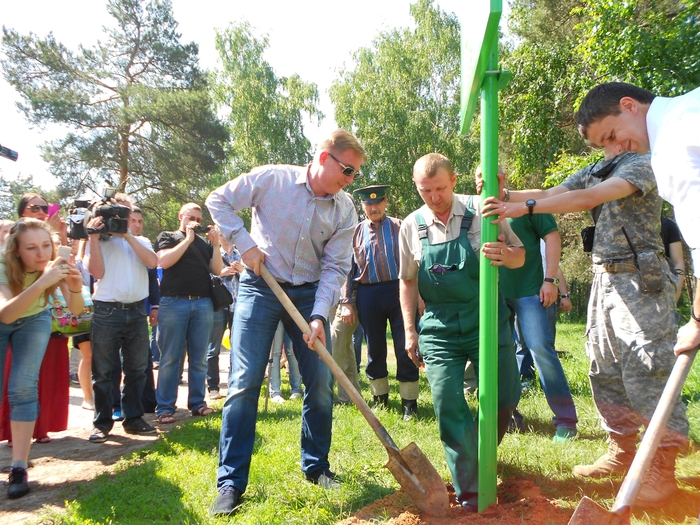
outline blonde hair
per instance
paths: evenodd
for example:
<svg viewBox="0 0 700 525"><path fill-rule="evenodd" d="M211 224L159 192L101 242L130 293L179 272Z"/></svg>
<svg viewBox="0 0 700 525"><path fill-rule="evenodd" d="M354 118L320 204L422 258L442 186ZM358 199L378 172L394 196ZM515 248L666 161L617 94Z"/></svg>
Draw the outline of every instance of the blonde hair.
<svg viewBox="0 0 700 525"><path fill-rule="evenodd" d="M358 138L344 129L338 129L330 134L319 146L319 152L331 149L339 153L347 150L351 150L360 155L363 163L367 161L367 157L365 151Z"/></svg>
<svg viewBox="0 0 700 525"><path fill-rule="evenodd" d="M450 161L447 157L439 153L429 153L418 159L414 165L413 172L413 179L420 175L424 175L430 178L434 177L441 168L445 169L449 175L453 175L454 171Z"/></svg>
<svg viewBox="0 0 700 525"><path fill-rule="evenodd" d="M200 206L198 204L190 202L191 203L187 203L182 206L179 212L179 215L183 215L186 211L193 209L201 212L202 210Z"/></svg>
<svg viewBox="0 0 700 525"><path fill-rule="evenodd" d="M52 243L52 248L51 260L56 258L55 244L53 240L49 226L45 222L32 218L21 218L12 227L6 240L5 251L5 265L8 284L14 296L19 295L24 289L26 270L22 261L19 255L19 244L21 235L30 230L45 230ZM44 290L44 304L48 304L49 298L56 290L58 283ZM44 273L42 271L39 276Z"/></svg>

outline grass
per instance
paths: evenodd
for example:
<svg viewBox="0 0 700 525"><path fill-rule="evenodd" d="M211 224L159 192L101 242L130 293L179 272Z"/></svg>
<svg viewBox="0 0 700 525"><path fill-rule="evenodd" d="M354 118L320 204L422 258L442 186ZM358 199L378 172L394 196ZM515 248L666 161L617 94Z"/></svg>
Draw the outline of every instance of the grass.
<svg viewBox="0 0 700 525"><path fill-rule="evenodd" d="M239 509L231 520L210 518L206 513L216 493L215 486L220 415L193 420L167 433L153 445L122 459L114 474L103 475L80 487L77 495L62 512L45 511L36 522L56 525L141 524L211 524L220 523L325 525L336 523L371 502L395 491L399 485L383 466L388 458L385 451L364 419L354 407L338 406L334 408L334 432L330 458L332 467L344 480L341 490L328 492L304 481L299 464L300 400L289 401L281 405L271 404L265 412L261 400L250 482ZM519 406L529 430L522 434L508 434L499 448L499 478L514 476L535 481L545 496L571 509L575 508L584 493L609 508L619 487L619 480L584 482L572 477L571 468L577 464L592 461L605 451L606 445L590 396L582 323L559 324L557 345L578 408L580 437L564 445L552 445L551 413L539 388L530 391L522 399ZM635 514L632 524L696 524L700 501L700 367L696 363L686 384L683 395L691 424L691 449L678 462L677 475L681 489L672 503L660 510ZM427 381L421 377L420 420L407 423L399 418L400 401L396 392L392 392L390 411L379 413L380 420L400 447L414 440L432 462L445 480L450 479L432 411ZM369 387L365 381L362 392L369 397Z"/></svg>

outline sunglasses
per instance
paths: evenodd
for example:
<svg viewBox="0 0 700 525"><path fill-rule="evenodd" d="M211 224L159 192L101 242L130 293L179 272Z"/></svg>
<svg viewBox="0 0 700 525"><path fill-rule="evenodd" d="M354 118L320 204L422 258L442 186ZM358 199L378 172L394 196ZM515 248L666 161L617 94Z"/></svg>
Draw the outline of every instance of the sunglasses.
<svg viewBox="0 0 700 525"><path fill-rule="evenodd" d="M27 209L33 213L36 213L41 210L42 212L47 213L48 213L48 205L29 205L25 208Z"/></svg>
<svg viewBox="0 0 700 525"><path fill-rule="evenodd" d="M361 173L353 168L344 164L337 159L334 155L329 152L325 152L329 154L328 155L340 165L342 169L342 173L346 176L352 176L353 178L357 178L361 176Z"/></svg>
<svg viewBox="0 0 700 525"><path fill-rule="evenodd" d="M428 269L431 273L439 275L443 275L449 272L454 271L458 269L458 265L454 264L449 266L444 266L438 263L434 264Z"/></svg>

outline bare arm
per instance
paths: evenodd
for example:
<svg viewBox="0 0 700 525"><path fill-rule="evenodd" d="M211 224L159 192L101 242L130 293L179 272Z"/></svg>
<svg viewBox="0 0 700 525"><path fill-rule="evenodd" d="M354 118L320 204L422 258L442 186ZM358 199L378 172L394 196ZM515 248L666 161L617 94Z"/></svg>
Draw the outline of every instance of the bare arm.
<svg viewBox="0 0 700 525"><path fill-rule="evenodd" d="M678 331L677 342L674 348L675 355L678 355L684 352L696 349L700 346L700 321L696 320L700 318L700 294L696 292L691 312L691 320ZM700 279L696 278L696 290L700 284Z"/></svg>
<svg viewBox="0 0 700 525"><path fill-rule="evenodd" d="M195 238L194 227L197 223L188 223L184 240L171 248L164 249L157 252L157 258L158 266L164 269L172 267L179 261ZM191 228L190 225L194 225Z"/></svg>
<svg viewBox="0 0 700 525"><path fill-rule="evenodd" d="M400 279L400 301L404 325L406 352L417 367L420 363L417 353L418 347L418 335L415 323L415 318L418 305L418 280L415 278L410 280L404 279Z"/></svg>
<svg viewBox="0 0 700 525"><path fill-rule="evenodd" d="M542 237L545 244L545 255L547 272L544 278L550 278L554 279L559 271L559 266L561 250L561 238L557 229ZM540 291L540 299L544 308L546 308L557 301L558 295L558 287L552 282L543 281Z"/></svg>
<svg viewBox="0 0 700 525"><path fill-rule="evenodd" d="M216 275L220 275L223 269L223 261L220 248L220 234L218 229L214 226L207 232L207 236L212 243L214 248L210 263L210 272Z"/></svg>
<svg viewBox="0 0 700 525"><path fill-rule="evenodd" d="M569 295L568 287L566 279L559 266L557 273L557 277L559 280L559 292L563 295ZM569 297L562 297L560 301L560 307L562 311L567 312L573 309L573 305Z"/></svg>

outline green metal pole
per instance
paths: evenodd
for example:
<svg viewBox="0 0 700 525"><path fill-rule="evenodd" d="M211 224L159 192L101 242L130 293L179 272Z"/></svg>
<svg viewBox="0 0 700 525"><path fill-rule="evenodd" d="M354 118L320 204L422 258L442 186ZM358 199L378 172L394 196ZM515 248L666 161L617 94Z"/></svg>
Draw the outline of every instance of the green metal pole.
<svg viewBox="0 0 700 525"><path fill-rule="evenodd" d="M497 434L498 390L498 269L490 264L489 259L480 256L480 288L479 385L479 438L478 509L481 513L486 507L497 502L497 450L498 438ZM496 195L498 190L497 174L498 166L498 76L498 42L497 37L492 45L482 89L482 102L481 161L484 183L482 198ZM490 219L482 218L482 243L497 241L497 226L491 223Z"/></svg>

